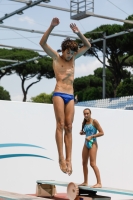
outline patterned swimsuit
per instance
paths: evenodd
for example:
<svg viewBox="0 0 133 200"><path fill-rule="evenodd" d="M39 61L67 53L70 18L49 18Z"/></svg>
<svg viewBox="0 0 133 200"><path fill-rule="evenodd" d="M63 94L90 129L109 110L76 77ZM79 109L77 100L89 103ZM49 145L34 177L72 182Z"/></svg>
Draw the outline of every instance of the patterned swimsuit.
<svg viewBox="0 0 133 200"><path fill-rule="evenodd" d="M93 135L95 135L97 133L97 129L91 124L93 123L89 124L85 124L83 131L86 133L86 137ZM93 142L96 142L96 138L93 138L89 141L88 142L85 138L85 145L88 146L86 147L90 149L92 146Z"/></svg>

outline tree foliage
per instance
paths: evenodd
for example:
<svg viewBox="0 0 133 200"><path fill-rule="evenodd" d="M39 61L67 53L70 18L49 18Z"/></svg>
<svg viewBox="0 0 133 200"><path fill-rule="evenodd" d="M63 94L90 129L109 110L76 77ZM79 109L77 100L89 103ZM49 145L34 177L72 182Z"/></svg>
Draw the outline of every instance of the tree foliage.
<svg viewBox="0 0 133 200"><path fill-rule="evenodd" d="M103 82L102 75L103 69L101 68L96 68L98 69L94 70L94 75L89 75L84 77L76 78L74 81L74 87L75 95L78 95L78 101L84 101L91 100L102 99L102 89L103 91L102 82ZM117 91L117 97L124 96L133 95L133 81L132 77L130 78L126 78L122 81L120 83L117 87L116 89ZM113 85L114 80L113 75L110 71L110 70L106 68L106 83L105 87L106 93L106 98L114 98ZM126 75L127 72L128 74L127 70L124 70Z"/></svg>
<svg viewBox="0 0 133 200"><path fill-rule="evenodd" d="M26 101L27 97L28 91L30 88L32 86L40 81L41 81L42 78L51 78L55 77L54 72L52 66L52 59L48 57L44 57L37 60L39 61L37 64L33 61L26 63L24 63L18 66L10 68L10 74L13 73L15 73L20 77L21 81L21 86L23 94L23 101ZM21 50L13 49L11 50L6 50L6 55L5 57L3 54L3 58L8 58L15 60L23 61L36 57L40 56L39 55L37 52L26 50ZM8 71L8 69L5 70L5 75L7 75ZM30 82L27 87L26 85L27 81L29 81L30 79ZM0 49L1 53L2 51L5 52L5 50Z"/></svg>
<svg viewBox="0 0 133 200"><path fill-rule="evenodd" d="M117 97L126 96L128 96L133 95L133 79L132 78L128 78L124 80L119 84L119 86L117 88Z"/></svg>
<svg viewBox="0 0 133 200"><path fill-rule="evenodd" d="M76 78L74 81L74 87L75 95L78 95L78 101L83 101L90 100L101 99L102 97L102 68L96 68L98 69L94 70L94 75L89 75L84 77ZM112 79L113 75L111 73L108 69L106 69L106 73L107 77L106 82L106 95L109 99L109 97L113 97L113 90Z"/></svg>
<svg viewBox="0 0 133 200"><path fill-rule="evenodd" d="M32 97L31 100L32 102L41 103L45 103L52 104L52 94L40 93L42 94L37 95L36 97Z"/></svg>
<svg viewBox="0 0 133 200"><path fill-rule="evenodd" d="M124 67L127 68L125 67L129 67L133 68L133 56L131 56L125 60L124 63ZM120 57L120 59L121 59L121 58Z"/></svg>
<svg viewBox="0 0 133 200"><path fill-rule="evenodd" d="M0 86L0 100L11 100L10 97L10 95L8 91L4 90L4 88Z"/></svg>
<svg viewBox="0 0 133 200"><path fill-rule="evenodd" d="M127 71L124 71L123 67L125 67L125 61L130 58L133 54L133 47L132 49L133 43L133 35L132 33L128 33L123 35L111 38L106 40L106 49L105 58L107 59L108 63L107 65L106 63L106 68L108 68L112 74L113 76L113 84L114 96L116 96L116 89L122 79L129 78L130 78L130 73L127 73ZM133 28L133 24L126 24L120 25L114 24L112 25L102 25L99 27L91 31L92 32L88 32L84 35L88 38L92 38L94 40L100 38L101 38L101 41L94 43L92 43L92 47L83 55L88 56L95 56L102 64L103 62L103 61L99 55L100 52L104 53L103 52L103 33L106 33L106 36L112 35L119 32L126 31L132 28ZM82 46L82 42L79 40L76 41L79 43L79 46ZM133 19L133 15L132 15L128 17L129 20Z"/></svg>
<svg viewBox="0 0 133 200"><path fill-rule="evenodd" d="M13 54L12 50L6 49L1 49L0 47L0 58L2 59L6 59L15 60L14 57L14 52ZM7 68L9 69L3 70L1 71L0 69L0 79L6 75L11 75L13 73L11 68ZM13 64L10 62L0 61L0 68L8 65Z"/></svg>

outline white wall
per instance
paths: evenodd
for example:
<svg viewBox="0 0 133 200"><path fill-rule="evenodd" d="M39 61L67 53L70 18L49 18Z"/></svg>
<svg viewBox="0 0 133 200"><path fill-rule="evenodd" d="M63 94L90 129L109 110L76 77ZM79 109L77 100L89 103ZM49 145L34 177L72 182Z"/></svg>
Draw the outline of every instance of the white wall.
<svg viewBox="0 0 133 200"><path fill-rule="evenodd" d="M60 171L58 164L58 157L55 140L55 119L52 105L44 104L27 103L17 102L0 101L0 145L4 143L19 143L37 145L46 149L31 147L6 147L0 148L0 155L13 154L33 154L45 156L54 160L49 160L44 158L30 157L20 157L0 159L0 190L5 190L22 193L35 193L36 180L55 180L81 183L83 181L82 164L82 160L81 155L84 142L84 136L79 135L83 118L83 111L84 107L75 107L75 116L73 126L73 173L70 177ZM103 186L117 188L121 188L133 190L133 133L132 129L133 119L133 111L103 109L91 108L92 112L92 118L97 119L103 128L105 135L98 139L99 148L97 158L97 164L100 170L102 179ZM89 184L92 185L96 183L95 177L93 171L89 167ZM113 197L115 199L125 198L126 197L111 195L113 194L105 194ZM62 191L66 191L66 188L58 187L58 192Z"/></svg>

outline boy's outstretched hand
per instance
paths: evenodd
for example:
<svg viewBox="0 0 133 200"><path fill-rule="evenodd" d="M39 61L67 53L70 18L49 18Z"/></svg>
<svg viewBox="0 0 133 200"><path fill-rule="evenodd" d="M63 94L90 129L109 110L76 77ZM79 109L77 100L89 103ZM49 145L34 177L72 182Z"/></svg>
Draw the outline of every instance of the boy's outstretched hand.
<svg viewBox="0 0 133 200"><path fill-rule="evenodd" d="M75 34L79 33L79 30L75 23L71 23L70 26L70 27L74 33L77 33Z"/></svg>
<svg viewBox="0 0 133 200"><path fill-rule="evenodd" d="M51 26L55 27L56 26L60 23L58 18L53 18L51 24Z"/></svg>

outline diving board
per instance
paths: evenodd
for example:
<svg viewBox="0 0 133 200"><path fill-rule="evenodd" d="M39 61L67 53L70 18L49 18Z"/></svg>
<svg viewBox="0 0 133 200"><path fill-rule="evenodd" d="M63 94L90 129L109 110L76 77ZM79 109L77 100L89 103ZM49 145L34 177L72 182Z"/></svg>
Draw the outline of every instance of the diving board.
<svg viewBox="0 0 133 200"><path fill-rule="evenodd" d="M87 186L79 186L80 189L86 190L90 190L93 191L91 190L95 191L107 193L111 193L115 194L126 195L133 196L133 190L118 189L116 188L103 187L101 188L91 188Z"/></svg>
<svg viewBox="0 0 133 200"><path fill-rule="evenodd" d="M133 196L133 190L127 190L123 189L111 188L107 187L97 188L93 188L90 186L78 186L79 185L75 183L72 184L76 184L78 187L79 189L79 191L98 192L111 193L115 194L124 195ZM37 180L39 181L35 181L39 184L48 184L60 186L68 187L70 183L66 182L57 181L53 180Z"/></svg>
<svg viewBox="0 0 133 200"><path fill-rule="evenodd" d="M3 191L0 190L0 200L50 200L47 198L42 198L30 195L27 195L15 193L11 192Z"/></svg>

